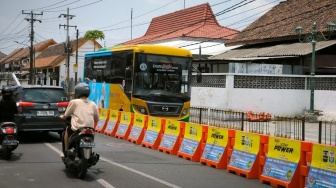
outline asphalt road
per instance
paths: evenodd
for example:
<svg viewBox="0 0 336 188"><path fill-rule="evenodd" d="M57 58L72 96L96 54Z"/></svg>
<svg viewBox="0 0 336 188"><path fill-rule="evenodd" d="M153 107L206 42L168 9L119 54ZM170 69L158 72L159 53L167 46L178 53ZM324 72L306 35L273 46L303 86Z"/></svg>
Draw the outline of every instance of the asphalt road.
<svg viewBox="0 0 336 188"><path fill-rule="evenodd" d="M244 188L242 187L257 188L270 187L269 185L261 184L258 179L248 179L229 173L224 170L217 169L171 155L137 145L127 141L97 133L96 136L96 146L95 151L101 155L101 158L97 165L90 168L86 177L82 180L75 177L70 171L66 170L59 156L61 149L61 144L58 135L53 133L43 134L33 134L19 135L20 145L14 152L11 160L7 161L0 156L0 188L14 187L35 188L45 187L52 188L83 187L128 188L133 187L142 188L164 188L168 187L199 188L213 187L234 188Z"/></svg>

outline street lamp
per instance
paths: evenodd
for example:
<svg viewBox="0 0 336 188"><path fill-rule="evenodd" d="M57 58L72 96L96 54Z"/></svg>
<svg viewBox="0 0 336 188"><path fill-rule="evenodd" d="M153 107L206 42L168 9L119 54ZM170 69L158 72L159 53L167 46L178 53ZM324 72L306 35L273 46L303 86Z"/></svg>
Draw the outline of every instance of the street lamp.
<svg viewBox="0 0 336 188"><path fill-rule="evenodd" d="M29 83L30 84L34 85L32 84L35 83L35 78L34 80L35 72L35 48L34 48L31 46L25 45L27 44L20 43L17 41L13 41L16 43L26 46L30 49L30 62L29 60L30 64Z"/></svg>
<svg viewBox="0 0 336 188"><path fill-rule="evenodd" d="M317 41L326 40L328 40L335 29L335 24L333 23L328 23L327 25L328 37L326 38L323 34L322 32L318 32L316 28L316 22L314 22L312 30L312 32L307 34L303 39L301 39L302 33L302 27L300 26L299 25L296 29L296 33L299 37L299 41L302 42L311 42L312 44L312 54L311 73L311 80L310 85L311 83L310 92L310 111L308 111L312 114L314 114L314 100L315 80L315 48Z"/></svg>

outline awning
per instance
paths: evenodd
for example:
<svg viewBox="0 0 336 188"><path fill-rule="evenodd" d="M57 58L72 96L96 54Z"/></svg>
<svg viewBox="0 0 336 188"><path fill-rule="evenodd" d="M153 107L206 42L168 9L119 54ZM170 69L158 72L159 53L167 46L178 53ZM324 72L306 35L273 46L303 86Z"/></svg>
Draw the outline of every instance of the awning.
<svg viewBox="0 0 336 188"><path fill-rule="evenodd" d="M214 59L221 60L252 60L265 59L280 58L297 57L307 55L312 53L312 43L305 43L297 42L295 43L285 44L281 44L270 46L254 48L242 47L235 49L213 56L209 57L209 59L216 60ZM329 40L325 41L321 41L317 42L315 47L315 51L317 51L336 44L336 40Z"/></svg>

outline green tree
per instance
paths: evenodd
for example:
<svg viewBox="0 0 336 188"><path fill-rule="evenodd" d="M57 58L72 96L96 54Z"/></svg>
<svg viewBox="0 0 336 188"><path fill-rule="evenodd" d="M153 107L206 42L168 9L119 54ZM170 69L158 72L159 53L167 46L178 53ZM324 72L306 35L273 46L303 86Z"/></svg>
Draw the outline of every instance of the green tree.
<svg viewBox="0 0 336 188"><path fill-rule="evenodd" d="M94 39L95 40L99 39L101 40L105 39L105 35L102 31L98 30L89 30L85 33L84 38L88 40ZM94 52L95 50L95 44L94 46Z"/></svg>

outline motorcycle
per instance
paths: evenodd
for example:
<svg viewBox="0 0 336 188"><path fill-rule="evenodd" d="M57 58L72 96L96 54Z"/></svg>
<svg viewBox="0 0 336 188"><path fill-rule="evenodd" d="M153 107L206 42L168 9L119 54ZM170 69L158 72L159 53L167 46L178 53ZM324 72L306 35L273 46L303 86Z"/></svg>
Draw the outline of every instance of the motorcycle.
<svg viewBox="0 0 336 188"><path fill-rule="evenodd" d="M0 154L2 154L6 160L9 160L11 158L12 152L13 151L18 147L19 143L17 140L17 127L15 123L13 122L2 122L0 125L0 144L1 142L0 149Z"/></svg>
<svg viewBox="0 0 336 188"><path fill-rule="evenodd" d="M62 136L62 148L65 156L61 158L66 168L71 170L78 178L83 179L86 175L87 170L92 166L96 165L98 161L100 156L92 151L95 146L94 139L95 132L93 128L81 128L76 131L70 136L68 149L65 152L64 137L65 131L63 131ZM67 118L67 126L71 126Z"/></svg>

